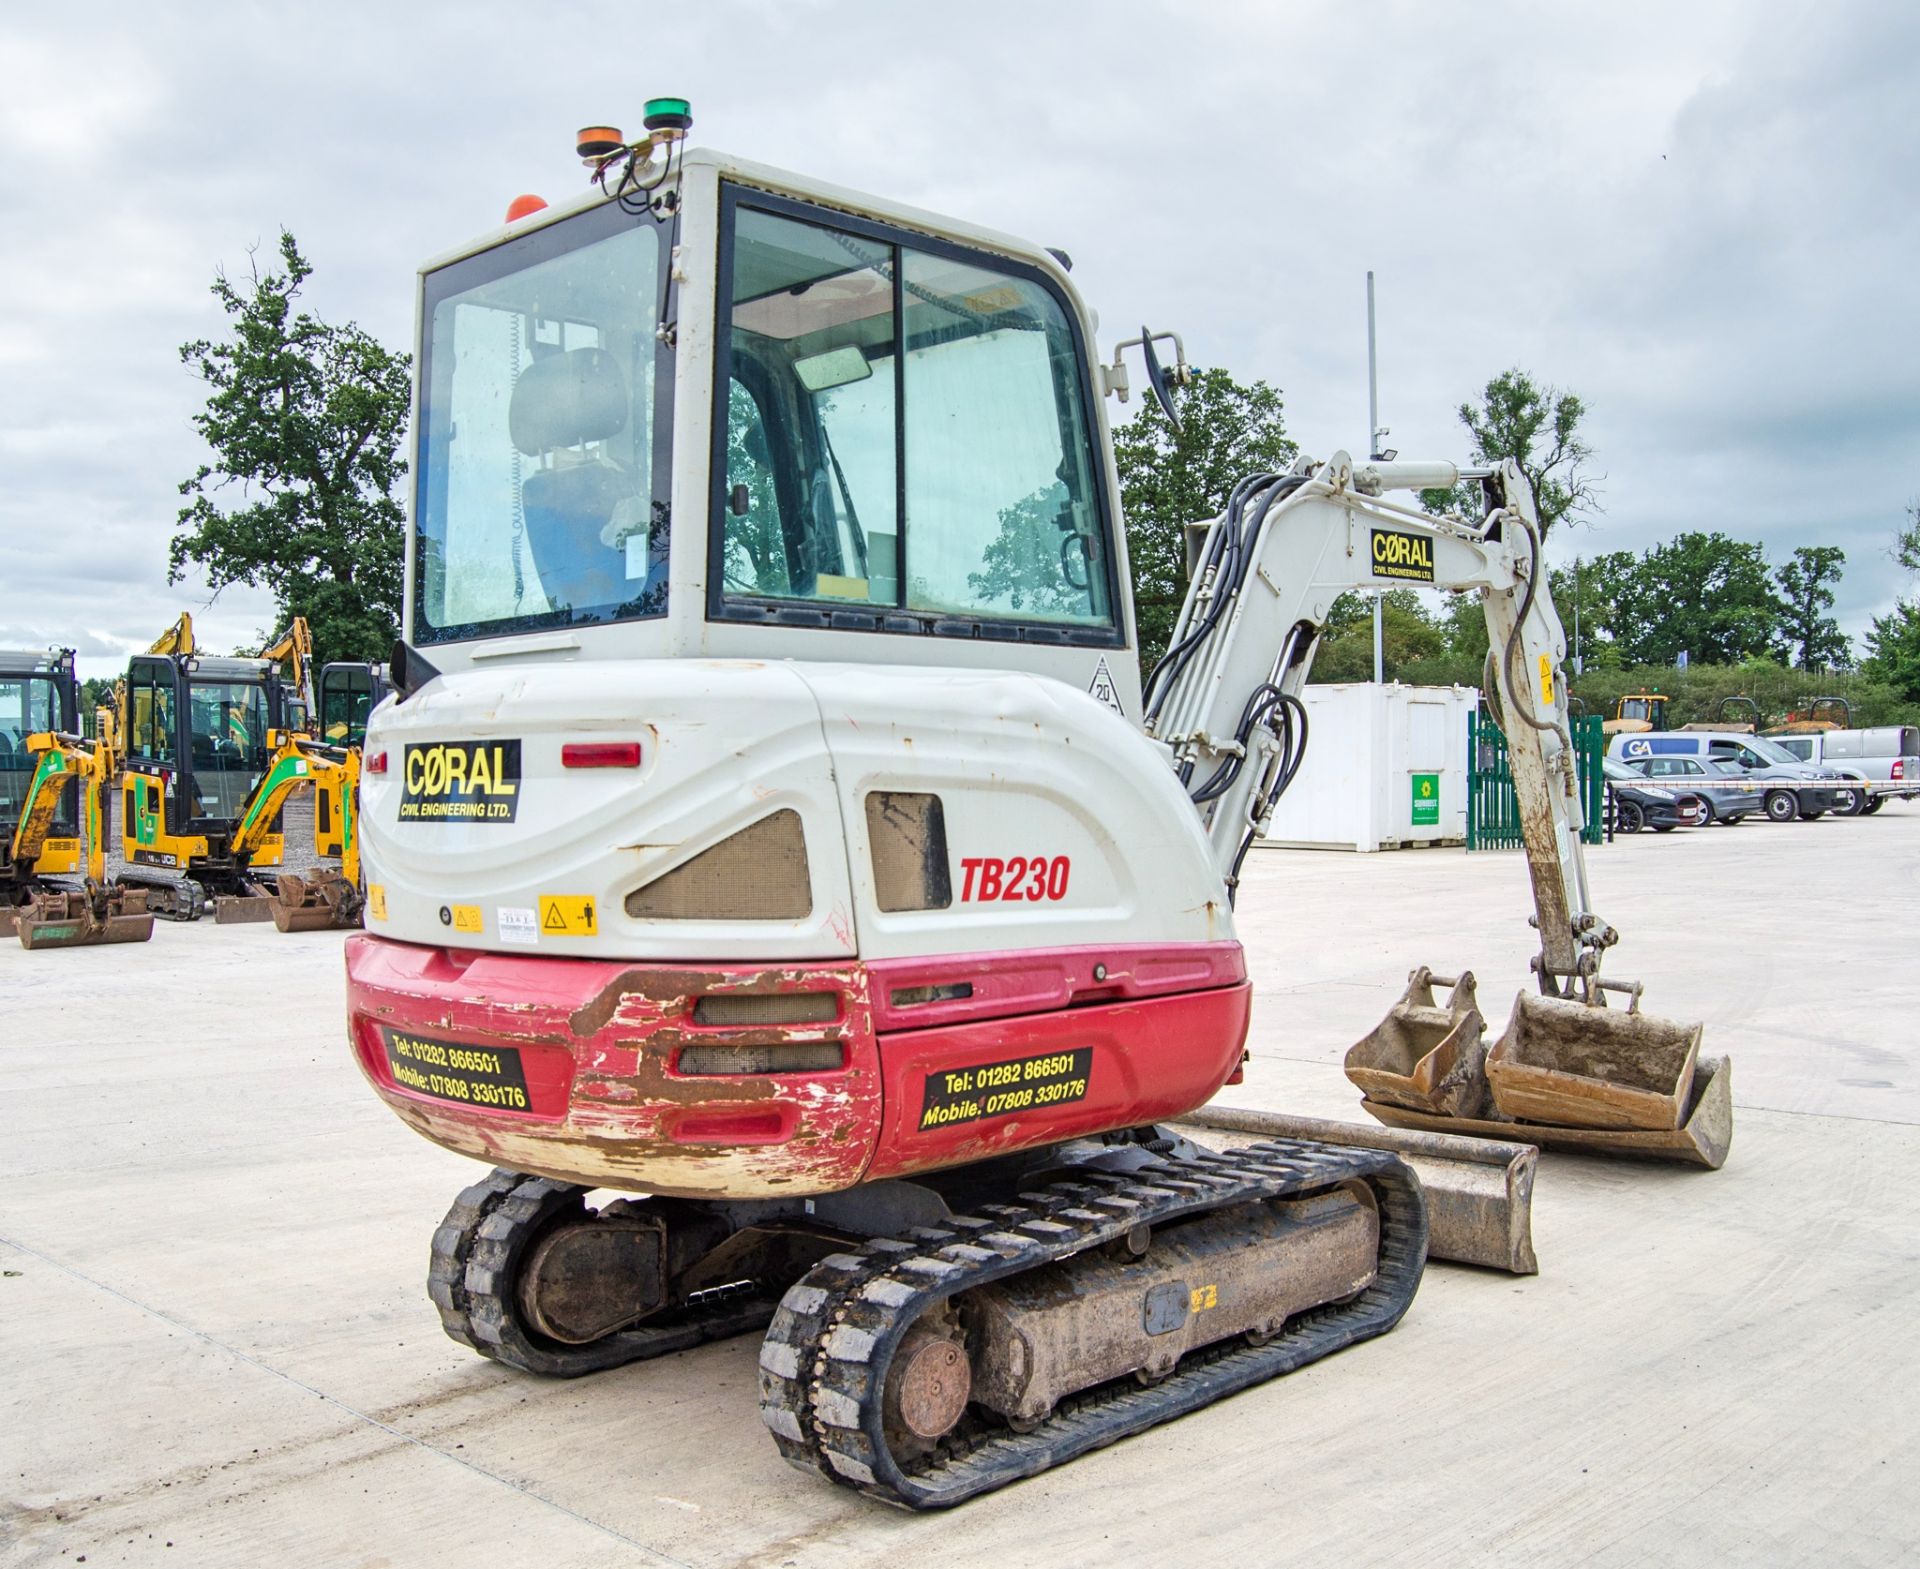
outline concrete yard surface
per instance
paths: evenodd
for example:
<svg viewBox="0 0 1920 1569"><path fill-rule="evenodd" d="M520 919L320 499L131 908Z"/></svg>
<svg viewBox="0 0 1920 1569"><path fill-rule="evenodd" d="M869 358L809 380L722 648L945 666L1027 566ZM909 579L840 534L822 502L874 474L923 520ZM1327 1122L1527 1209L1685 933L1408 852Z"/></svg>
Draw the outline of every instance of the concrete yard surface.
<svg viewBox="0 0 1920 1569"><path fill-rule="evenodd" d="M901 1514L784 1465L755 1413L757 1338L748 1337L569 1383L502 1370L445 1339L423 1289L429 1235L455 1193L482 1169L413 1137L372 1097L344 1048L341 935L163 923L150 944L35 954L0 946L0 1563L395 1566L813 1566L1189 1564L1874 1565L1912 1562L1920 1543L1920 1228L1912 1219L1920 1152L1912 958L1920 908L1920 807L1896 805L1871 818L1640 835L1591 852L1599 908L1624 934L1608 973L1645 980L1647 1011L1705 1022L1707 1052L1732 1056L1737 1122L1722 1172L1544 1155L1535 1199L1536 1279L1436 1264L1393 1334L943 1515ZM1250 858L1239 918L1258 992L1248 1078L1222 1101L1359 1120L1340 1056L1394 1001L1412 964L1474 968L1491 1028L1500 1029L1533 947L1519 855L1432 850L1370 856L1262 849Z"/></svg>

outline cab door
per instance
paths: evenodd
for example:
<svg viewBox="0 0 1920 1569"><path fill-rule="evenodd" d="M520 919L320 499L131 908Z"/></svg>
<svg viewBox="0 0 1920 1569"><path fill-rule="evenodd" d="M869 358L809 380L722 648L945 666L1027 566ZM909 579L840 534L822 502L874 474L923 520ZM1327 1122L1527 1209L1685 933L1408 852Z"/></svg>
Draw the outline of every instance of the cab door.
<svg viewBox="0 0 1920 1569"><path fill-rule="evenodd" d="M169 843L190 814L186 805L192 787L179 743L183 699L177 670L172 660L137 656L130 665L127 687L126 744L121 830L124 858L137 864L171 866L178 864L178 849Z"/></svg>

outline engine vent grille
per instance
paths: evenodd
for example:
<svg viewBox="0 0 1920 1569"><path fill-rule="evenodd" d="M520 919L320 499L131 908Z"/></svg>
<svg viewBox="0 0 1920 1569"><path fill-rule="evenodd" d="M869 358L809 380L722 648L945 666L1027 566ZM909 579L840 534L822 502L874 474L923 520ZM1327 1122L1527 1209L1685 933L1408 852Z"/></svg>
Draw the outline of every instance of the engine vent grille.
<svg viewBox="0 0 1920 1569"><path fill-rule="evenodd" d="M926 793L874 791L865 797L867 823L878 906L884 913L948 908L952 901L950 868L941 797Z"/></svg>
<svg viewBox="0 0 1920 1569"><path fill-rule="evenodd" d="M785 808L741 830L625 897L627 915L648 919L719 920L799 920L812 914L811 883L802 823L798 812Z"/></svg>
<svg viewBox="0 0 1920 1569"><path fill-rule="evenodd" d="M691 1076L749 1075L834 1071L844 1067L844 1047L839 1041L751 1046L687 1046L680 1050L676 1066L679 1073Z"/></svg>
<svg viewBox="0 0 1920 1569"><path fill-rule="evenodd" d="M749 1025L827 1022L838 1018L839 995L829 991L749 994L712 994L701 996L695 1003L693 1015L696 1022L707 1025Z"/></svg>

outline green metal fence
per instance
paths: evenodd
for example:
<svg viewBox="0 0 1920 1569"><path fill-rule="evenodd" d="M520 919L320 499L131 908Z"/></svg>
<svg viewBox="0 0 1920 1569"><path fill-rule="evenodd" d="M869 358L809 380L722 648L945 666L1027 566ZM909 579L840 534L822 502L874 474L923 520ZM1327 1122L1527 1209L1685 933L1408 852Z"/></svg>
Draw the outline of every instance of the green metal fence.
<svg viewBox="0 0 1920 1569"><path fill-rule="evenodd" d="M1508 762L1506 737L1491 720L1476 712L1469 715L1467 848L1471 850L1519 848L1522 844L1519 812ZM1582 833L1583 843L1596 844L1602 840L1605 824L1605 783L1602 765L1606 743L1600 715L1575 716L1570 723L1586 825Z"/></svg>

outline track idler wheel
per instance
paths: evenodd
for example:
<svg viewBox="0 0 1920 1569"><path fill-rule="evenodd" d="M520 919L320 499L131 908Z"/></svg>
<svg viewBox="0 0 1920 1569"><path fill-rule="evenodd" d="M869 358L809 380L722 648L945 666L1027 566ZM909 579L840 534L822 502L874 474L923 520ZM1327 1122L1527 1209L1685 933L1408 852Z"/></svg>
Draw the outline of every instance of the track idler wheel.
<svg viewBox="0 0 1920 1569"><path fill-rule="evenodd" d="M315 869L303 874L283 873L276 880L269 910L279 932L356 928L361 925L362 900L359 888L331 869Z"/></svg>
<svg viewBox="0 0 1920 1569"><path fill-rule="evenodd" d="M148 941L152 936L154 916L146 910L145 891L120 887L94 888L81 891L59 890L38 894L30 905L17 913L17 931L22 946L29 950L49 949Z"/></svg>
<svg viewBox="0 0 1920 1569"><path fill-rule="evenodd" d="M653 1201L617 1201L596 1212L587 1207L585 1187L498 1169L460 1194L433 1239L429 1292L449 1337L511 1367L551 1376L574 1377L761 1328L772 1315L774 1303L754 1292L712 1291L677 1295L667 1277L674 1236L668 1217Z"/></svg>
<svg viewBox="0 0 1920 1569"><path fill-rule="evenodd" d="M950 1316L943 1307L912 1326L907 1332L888 1370L883 1393L884 1418L889 1443L896 1454L926 1452L956 1427L966 1411L972 1392L972 1371L966 1346L947 1320Z"/></svg>

